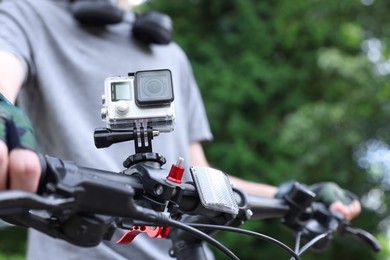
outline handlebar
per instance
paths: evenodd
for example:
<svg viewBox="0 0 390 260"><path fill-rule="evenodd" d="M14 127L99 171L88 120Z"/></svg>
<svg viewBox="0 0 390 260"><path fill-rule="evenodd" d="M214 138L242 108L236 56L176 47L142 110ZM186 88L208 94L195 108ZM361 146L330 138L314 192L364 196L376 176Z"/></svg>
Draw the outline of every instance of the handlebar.
<svg viewBox="0 0 390 260"><path fill-rule="evenodd" d="M295 183L293 188L290 192L286 194L282 200L278 199L274 199L251 196L249 200L249 207L253 210L253 215L252 219L281 218L283 223L291 229L296 232L296 241L301 239L297 237L303 236L306 241L310 241L307 247L311 247L313 251L323 251L327 246L333 236L349 236L362 241L370 247L375 252L381 251L381 246L374 236L368 232L359 228L352 227L350 222L338 213L330 211L323 203L314 201L315 195L304 185L299 183ZM307 249L306 247L299 251L301 255Z"/></svg>
<svg viewBox="0 0 390 260"><path fill-rule="evenodd" d="M286 250L296 259L309 248L319 250L324 249L334 235L348 235L363 241L375 251L380 251L380 246L376 239L366 231L351 227L349 222L340 216L329 211L323 204L314 201L315 196L306 186L297 183L292 190L281 199L266 198L251 196L236 188L228 190L222 187L218 195L223 197L230 192L234 195L234 206L227 202L209 201L210 196L205 193L202 181L196 181L195 170L191 170L193 181L185 183L169 178L172 168L177 171L177 166L172 166L171 171L163 170L161 161L156 154L145 154L121 173L117 173L79 166L74 163L47 156L40 156L43 171L37 195L21 191L0 192L0 217L9 222L20 226L31 227L53 237L62 239L78 246L89 247L99 244L103 239L110 240L116 228L128 229L135 225L139 227L151 226L172 227L168 234L168 227L151 232L156 237L169 237L173 242L172 255L184 260L189 255L204 259L203 240L211 243L232 259L239 259L234 254L210 236L217 230L229 230L237 233L237 227L249 219L281 218L283 224L295 232L297 244L294 250L283 244L268 237L258 234L258 238L276 243ZM137 232L129 232L131 237L123 240L131 240L144 229L140 228ZM300 240L307 241L304 246L300 247ZM254 232L239 230L249 235Z"/></svg>

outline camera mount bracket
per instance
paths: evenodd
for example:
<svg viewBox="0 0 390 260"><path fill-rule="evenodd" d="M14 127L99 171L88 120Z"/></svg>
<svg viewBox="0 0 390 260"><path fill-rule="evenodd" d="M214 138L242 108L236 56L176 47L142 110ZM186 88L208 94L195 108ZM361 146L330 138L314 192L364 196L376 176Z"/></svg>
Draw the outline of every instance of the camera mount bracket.
<svg viewBox="0 0 390 260"><path fill-rule="evenodd" d="M105 148L110 146L115 143L134 140L135 152L138 153L145 153L152 152L152 141L153 137L158 136L160 132L154 130L150 127L141 127L139 128L135 128L132 130L114 130L107 128L96 128L94 132L94 140L96 148Z"/></svg>
<svg viewBox="0 0 390 260"><path fill-rule="evenodd" d="M105 148L115 143L134 140L135 154L127 158L123 163L124 167L128 168L132 165L138 162L143 161L153 161L157 162L161 165L165 164L165 158L158 154L152 152L152 140L154 137L159 135L159 131L155 131L152 127L145 127L141 126L137 128L136 127L132 130L114 130L107 128L96 128L94 132L94 136L95 146L98 148Z"/></svg>

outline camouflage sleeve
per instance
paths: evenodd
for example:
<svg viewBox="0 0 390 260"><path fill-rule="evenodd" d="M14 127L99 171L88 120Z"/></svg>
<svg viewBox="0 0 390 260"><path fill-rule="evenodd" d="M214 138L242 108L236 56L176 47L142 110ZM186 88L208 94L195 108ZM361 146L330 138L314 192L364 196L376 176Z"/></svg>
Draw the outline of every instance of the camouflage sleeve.
<svg viewBox="0 0 390 260"><path fill-rule="evenodd" d="M19 109L10 102L0 93L0 139L4 141L7 145L10 150L17 148L24 148L36 151L36 144L34 132L30 122L20 109Z"/></svg>

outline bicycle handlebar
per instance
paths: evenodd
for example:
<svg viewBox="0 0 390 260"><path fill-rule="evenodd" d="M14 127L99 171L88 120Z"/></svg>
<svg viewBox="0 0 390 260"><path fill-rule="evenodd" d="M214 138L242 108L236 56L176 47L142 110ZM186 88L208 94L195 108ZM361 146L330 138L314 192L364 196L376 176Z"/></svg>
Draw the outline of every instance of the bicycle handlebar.
<svg viewBox="0 0 390 260"><path fill-rule="evenodd" d="M253 215L252 219L281 218L284 224L294 231L299 233L304 236L307 241L312 240L313 242L311 249L317 251L323 251L327 246L330 240L333 235L342 236L349 236L362 241L369 246L375 252L379 252L381 248L380 244L373 235L366 231L358 228L352 227L350 222L338 213L332 212L322 203L314 201L315 196L306 190L309 188L296 182L292 191L285 195L283 200L277 199L264 198L255 196L251 196L249 200L249 207L253 210ZM315 240L323 235L326 235L321 242Z"/></svg>
<svg viewBox="0 0 390 260"><path fill-rule="evenodd" d="M19 191L9 191L0 193L0 215L4 220L20 226L31 227L53 237L62 239L79 246L88 247L98 245L103 239L110 240L116 228L127 228L137 222L149 223L154 226L172 227L169 237L174 241L174 255L179 259L184 259L189 254L196 254L203 258L202 240L206 240L225 252L231 259L237 259L235 255L203 233L199 234L187 225L197 223L237 227L249 219L280 218L284 224L309 242L297 252L289 252L296 260L308 248L323 249L332 235L349 235L365 242L375 251L381 250L379 244L373 236L364 230L351 227L349 222L338 215L329 211L323 204L314 201L314 195L303 184L294 184L295 188L282 199L275 199L250 196L235 187L233 190L238 209L236 214L222 210L211 209L203 203L200 193L200 187L193 182L181 183L173 183L166 180L167 171L162 169L159 161L149 160L136 163L123 172L117 173L78 166L74 163L47 156L41 156L41 163L44 169L37 194ZM214 232L209 230L208 235ZM193 236L188 235L189 230ZM182 232L183 227L187 232ZM318 243L321 239L324 243Z"/></svg>

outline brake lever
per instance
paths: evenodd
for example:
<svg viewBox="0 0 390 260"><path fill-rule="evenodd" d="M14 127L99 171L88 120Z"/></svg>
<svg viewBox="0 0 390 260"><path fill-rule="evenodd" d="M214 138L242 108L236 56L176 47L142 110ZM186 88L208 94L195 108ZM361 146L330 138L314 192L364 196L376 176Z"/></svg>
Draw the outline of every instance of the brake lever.
<svg viewBox="0 0 390 260"><path fill-rule="evenodd" d="M331 235L332 234L343 236L348 235L356 239L359 239L369 245L374 252L379 252L381 248L380 244L374 236L368 232L362 229L352 227L350 221L346 219L339 213L330 211L324 204L320 203L313 203L310 208L311 214L310 214L313 219L312 222L308 221L305 227L304 225L304 230L307 231L310 237L314 237L315 235L319 235L322 231L324 234L329 231ZM319 243L315 246L311 248L315 251L322 251L327 245L329 241L324 240L322 243ZM313 223L317 223L314 226Z"/></svg>
<svg viewBox="0 0 390 260"><path fill-rule="evenodd" d="M379 252L381 249L381 247L377 239L370 233L364 230L359 228L354 228L349 226L345 226L345 231L347 234L357 238L360 239L371 247L374 252Z"/></svg>
<svg viewBox="0 0 390 260"><path fill-rule="evenodd" d="M132 242L136 236L142 233L146 233L150 238L165 238L167 237L169 233L170 227L152 226L134 226L130 228L126 231L126 233L115 243L120 244L128 244Z"/></svg>
<svg viewBox="0 0 390 260"><path fill-rule="evenodd" d="M66 198L60 198L51 196L43 197L36 194L17 190L8 191L0 192L0 217L7 222L16 225L26 227L31 227L52 237L62 239L76 245L87 247L96 246L103 239L112 237L113 232L113 219L103 216L79 215L68 215L76 206L76 198L72 197Z"/></svg>
<svg viewBox="0 0 390 260"><path fill-rule="evenodd" d="M61 210L68 209L72 208L75 202L75 198L65 198L43 197L33 193L17 190L13 190L9 191L0 192L0 216L10 215L23 213L29 210Z"/></svg>
<svg viewBox="0 0 390 260"><path fill-rule="evenodd" d="M332 219L334 220L333 223L334 221L333 227L337 227L338 228L333 228L333 231L340 235L348 235L354 238L362 240L364 242L369 245L374 252L378 252L382 249L379 243L375 237L370 233L362 229L353 227L351 226L351 222L344 218L340 213L336 212L332 212L329 210L327 210L329 215L330 219L328 226L330 229L331 227Z"/></svg>

